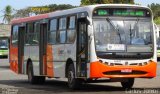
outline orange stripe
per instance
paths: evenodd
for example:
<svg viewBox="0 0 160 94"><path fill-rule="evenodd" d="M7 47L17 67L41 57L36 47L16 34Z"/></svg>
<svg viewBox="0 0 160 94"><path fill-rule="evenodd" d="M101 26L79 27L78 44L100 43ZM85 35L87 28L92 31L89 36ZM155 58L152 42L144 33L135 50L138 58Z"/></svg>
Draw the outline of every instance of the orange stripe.
<svg viewBox="0 0 160 94"><path fill-rule="evenodd" d="M9 52L10 56L10 69L15 72L18 73L18 48L16 47L12 47L14 46L10 45L10 54Z"/></svg>
<svg viewBox="0 0 160 94"><path fill-rule="evenodd" d="M53 55L52 50L52 48L53 50L52 45L47 45L47 76L50 77L54 77L53 68Z"/></svg>

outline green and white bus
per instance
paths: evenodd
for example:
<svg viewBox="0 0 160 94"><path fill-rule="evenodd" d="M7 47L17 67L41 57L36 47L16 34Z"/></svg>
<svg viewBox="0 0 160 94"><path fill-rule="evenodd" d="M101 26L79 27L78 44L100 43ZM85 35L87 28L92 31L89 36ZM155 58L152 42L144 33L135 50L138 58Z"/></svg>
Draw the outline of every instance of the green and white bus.
<svg viewBox="0 0 160 94"><path fill-rule="evenodd" d="M0 59L3 58L8 58L9 49L8 45L9 47L9 37L5 36L4 37L0 37Z"/></svg>

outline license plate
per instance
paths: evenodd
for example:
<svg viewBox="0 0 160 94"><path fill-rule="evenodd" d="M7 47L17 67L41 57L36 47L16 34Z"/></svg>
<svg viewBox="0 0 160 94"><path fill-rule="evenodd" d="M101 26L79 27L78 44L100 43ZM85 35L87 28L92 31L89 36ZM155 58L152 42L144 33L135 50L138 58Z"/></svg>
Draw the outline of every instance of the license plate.
<svg viewBox="0 0 160 94"><path fill-rule="evenodd" d="M124 51L125 49L125 45L123 44L108 44L107 47L108 50L113 50L113 51L117 50L120 51Z"/></svg>
<svg viewBox="0 0 160 94"><path fill-rule="evenodd" d="M124 73L131 73L132 71L132 69L122 69L121 72Z"/></svg>

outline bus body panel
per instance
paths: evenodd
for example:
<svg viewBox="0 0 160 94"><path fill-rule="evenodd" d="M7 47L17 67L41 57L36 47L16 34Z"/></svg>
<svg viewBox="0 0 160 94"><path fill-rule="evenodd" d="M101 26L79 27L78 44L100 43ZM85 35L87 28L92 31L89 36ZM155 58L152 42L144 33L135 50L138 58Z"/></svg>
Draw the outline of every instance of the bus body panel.
<svg viewBox="0 0 160 94"><path fill-rule="evenodd" d="M73 44L67 44L63 45L63 44L51 46L53 47L52 54L53 52L53 58L54 72L54 77L65 77L65 73L66 65L67 60L70 59L74 62L76 59L76 54L74 52L76 51L75 47L76 48L74 44L77 44L75 43Z"/></svg>
<svg viewBox="0 0 160 94"><path fill-rule="evenodd" d="M152 61L150 63L149 61L147 65L139 66L135 65L131 66L132 65L126 66L127 65L121 66L123 65L111 66L104 64L106 63L102 63L98 61L96 62L91 62L90 69L91 67L90 72L90 77L93 78L152 78L156 76L156 69L157 63ZM122 70L124 69L128 70L126 69L132 70L133 73L121 73L121 69Z"/></svg>
<svg viewBox="0 0 160 94"><path fill-rule="evenodd" d="M10 46L10 66L11 70L17 73L18 73L18 47L16 47L12 46L11 48Z"/></svg>

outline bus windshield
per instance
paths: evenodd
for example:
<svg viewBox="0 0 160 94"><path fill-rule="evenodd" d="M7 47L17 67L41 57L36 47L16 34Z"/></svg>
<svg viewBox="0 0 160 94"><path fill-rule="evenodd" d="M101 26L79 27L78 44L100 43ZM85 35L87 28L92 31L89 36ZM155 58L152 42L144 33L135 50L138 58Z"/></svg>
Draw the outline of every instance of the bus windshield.
<svg viewBox="0 0 160 94"><path fill-rule="evenodd" d="M151 20L145 19L123 19L119 20L115 19L111 19L107 18L108 19L102 18L104 19L95 19L93 20L95 36L96 51L101 52L123 52L127 53L128 52L153 52L151 51L153 43L152 36L152 27ZM142 49L144 48L145 50ZM140 50L137 50L138 49Z"/></svg>
<svg viewBox="0 0 160 94"><path fill-rule="evenodd" d="M4 40L0 40L0 49L8 49L8 40L2 39Z"/></svg>

